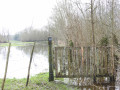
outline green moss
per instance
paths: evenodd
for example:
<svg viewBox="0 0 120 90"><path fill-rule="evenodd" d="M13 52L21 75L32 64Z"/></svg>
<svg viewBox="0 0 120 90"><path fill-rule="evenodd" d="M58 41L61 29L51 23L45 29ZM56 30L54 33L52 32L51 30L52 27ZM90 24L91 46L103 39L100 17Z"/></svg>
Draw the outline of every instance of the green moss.
<svg viewBox="0 0 120 90"><path fill-rule="evenodd" d="M71 39L69 42L69 46L72 47L74 46L73 41Z"/></svg>
<svg viewBox="0 0 120 90"><path fill-rule="evenodd" d="M114 33L113 35L113 44L117 46L119 43L118 44L118 39L116 35Z"/></svg>
<svg viewBox="0 0 120 90"><path fill-rule="evenodd" d="M100 45L103 46L107 46L109 43L108 37L106 35L104 38L103 36L101 40L100 41Z"/></svg>

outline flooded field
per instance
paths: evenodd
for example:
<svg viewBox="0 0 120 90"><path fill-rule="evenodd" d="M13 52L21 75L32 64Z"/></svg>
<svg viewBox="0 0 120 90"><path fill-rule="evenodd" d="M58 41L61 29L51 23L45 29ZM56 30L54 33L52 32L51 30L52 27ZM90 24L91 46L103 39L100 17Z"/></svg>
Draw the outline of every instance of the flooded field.
<svg viewBox="0 0 120 90"><path fill-rule="evenodd" d="M8 67L7 78L26 78L27 76L28 71L28 67L30 59L31 49L32 51L32 45L29 45L25 46L11 46L10 53L9 62ZM48 48L47 44L37 44L35 47L34 53L33 55L33 59L31 67L31 76L35 76L34 75L39 73L42 72L48 72ZM0 78L3 78L5 69L6 59L8 47L0 47Z"/></svg>
<svg viewBox="0 0 120 90"><path fill-rule="evenodd" d="M28 69L28 65L30 60L30 56L32 49L32 45L30 44L29 46L29 44L25 46L11 46L10 53L9 62L8 67L7 78L16 78L20 79L21 78L25 78L27 77ZM79 86L78 83L78 78L71 78L73 79L64 78L64 83L75 86L78 86L79 90L120 90L120 65L118 65L117 70L117 74L116 81L111 83L110 81L110 83L98 84L94 84L93 82L93 78L79 78ZM46 44L38 43L37 43L35 47L34 53L33 55L33 59L31 67L31 74L29 75L33 76L42 72L47 72L49 71L48 54L48 46L46 42ZM5 69L6 59L8 47L0 47L0 78L3 78ZM109 81L109 78L104 78L104 80ZM99 83L99 81L96 82Z"/></svg>

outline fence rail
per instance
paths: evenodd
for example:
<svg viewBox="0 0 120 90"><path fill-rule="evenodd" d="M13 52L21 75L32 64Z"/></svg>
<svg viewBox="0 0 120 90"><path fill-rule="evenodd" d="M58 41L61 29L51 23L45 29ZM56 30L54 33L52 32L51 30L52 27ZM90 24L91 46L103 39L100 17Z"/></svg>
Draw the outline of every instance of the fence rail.
<svg viewBox="0 0 120 90"><path fill-rule="evenodd" d="M54 63L55 73L56 77L68 78L72 78L89 77L111 77L115 75L115 64L114 51L114 47L112 46L108 46L106 47L55 47L54 50ZM94 56L95 53L95 58ZM94 61L95 59L95 63Z"/></svg>

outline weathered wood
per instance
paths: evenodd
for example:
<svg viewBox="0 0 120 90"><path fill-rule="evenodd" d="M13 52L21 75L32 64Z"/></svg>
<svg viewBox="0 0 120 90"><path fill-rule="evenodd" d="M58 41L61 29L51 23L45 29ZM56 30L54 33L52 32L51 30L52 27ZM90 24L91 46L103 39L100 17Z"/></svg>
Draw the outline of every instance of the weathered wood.
<svg viewBox="0 0 120 90"><path fill-rule="evenodd" d="M98 67L101 67L101 49L99 47L99 66ZM99 68L98 68L99 70L99 75L101 73L101 69Z"/></svg>
<svg viewBox="0 0 120 90"><path fill-rule="evenodd" d="M70 47L69 51L70 55L68 56L70 56L69 63L69 73L70 71L69 75L72 75L72 56L73 58L72 53L72 49Z"/></svg>
<svg viewBox="0 0 120 90"><path fill-rule="evenodd" d="M58 74L58 66L57 53L57 48L55 48L55 69L56 77Z"/></svg>
<svg viewBox="0 0 120 90"><path fill-rule="evenodd" d="M63 75L62 72L63 74L62 66L63 68L63 64L62 61L63 63L62 56L63 58L62 53L62 49L60 49L60 58L61 56L60 61L60 73L58 74Z"/></svg>
<svg viewBox="0 0 120 90"><path fill-rule="evenodd" d="M88 66L88 75L90 72L90 47L88 47L87 50L87 54Z"/></svg>
<svg viewBox="0 0 120 90"><path fill-rule="evenodd" d="M72 70L72 75L75 75L75 64L74 66L75 62L75 58L73 57L75 57L74 48L72 50L72 66L71 64Z"/></svg>
<svg viewBox="0 0 120 90"><path fill-rule="evenodd" d="M103 57L104 53L103 50L103 46L101 49L101 74L103 74Z"/></svg>
<svg viewBox="0 0 120 90"><path fill-rule="evenodd" d="M4 86L6 79L8 66L9 59L10 51L11 43L9 43L8 51L7 56L6 64L4 77L2 84L2 85L1 89L4 90Z"/></svg>
<svg viewBox="0 0 120 90"><path fill-rule="evenodd" d="M112 75L114 75L114 48L112 44L111 50L112 48L111 54L112 52Z"/></svg>
<svg viewBox="0 0 120 90"><path fill-rule="evenodd" d="M84 66L84 59L83 54L84 50L83 52L83 47L81 47L81 55L82 59L81 62L82 60L81 66L81 70L82 70L81 74L85 73L84 72L83 68Z"/></svg>
<svg viewBox="0 0 120 90"><path fill-rule="evenodd" d="M68 50L68 76L70 76L70 50Z"/></svg>
<svg viewBox="0 0 120 90"><path fill-rule="evenodd" d="M66 68L65 55L66 55L65 50L65 46L62 52L62 59L63 63L62 61L63 67L62 66L63 73L65 76L66 74Z"/></svg>
<svg viewBox="0 0 120 90"><path fill-rule="evenodd" d="M112 50L112 49L108 51L107 50L108 48L112 48L108 46L109 47L67 47L61 48L59 47L57 54L58 55L60 60L61 60L63 61L56 63L59 64L60 64L61 68L60 73L63 73L64 67L65 64L65 69L67 71L63 74L59 74L58 77L71 78L77 78L78 82L78 84L80 83L80 79L78 78L81 78L81 80L84 80L85 77L89 77L95 79L99 76L100 77L109 77L109 76L111 72L108 71L108 69L111 70L112 68L112 74L113 72L113 68L114 64L112 59L112 62L107 62L109 61L107 60L111 61L112 57L113 57ZM94 58L94 49L95 50L96 55ZM109 53L107 52L111 53L111 56L107 54ZM66 57L66 59L64 59L64 54ZM110 63L112 63L112 66L110 66ZM64 51L65 50L66 53L63 53ZM62 51L62 56L61 54ZM95 62L94 60L95 59ZM113 74L112 75L113 77Z"/></svg>
<svg viewBox="0 0 120 90"><path fill-rule="evenodd" d="M80 83L80 77L81 71L80 66L81 68L81 53L80 55L81 52L79 48L78 53L78 87Z"/></svg>
<svg viewBox="0 0 120 90"><path fill-rule="evenodd" d="M26 84L26 88L28 86L30 74L31 63L32 63L33 54L35 46L35 41L34 43L31 54L30 59L28 70L27 80Z"/></svg>
<svg viewBox="0 0 120 90"><path fill-rule="evenodd" d="M105 73L107 73L107 66L108 68L107 60L107 56L108 52L107 54L107 48L105 48Z"/></svg>
<svg viewBox="0 0 120 90"><path fill-rule="evenodd" d="M86 77L92 78L94 76L92 75L83 75L85 74L79 76L77 75L69 75L71 76L67 75L59 75L55 78L78 78L83 77L81 78ZM97 75L94 77L114 77L108 74L104 75Z"/></svg>

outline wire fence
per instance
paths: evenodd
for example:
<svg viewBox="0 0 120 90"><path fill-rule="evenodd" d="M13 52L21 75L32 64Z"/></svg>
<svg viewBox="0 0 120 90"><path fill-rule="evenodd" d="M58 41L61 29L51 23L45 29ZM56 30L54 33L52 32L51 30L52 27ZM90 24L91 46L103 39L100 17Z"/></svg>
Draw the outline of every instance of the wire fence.
<svg viewBox="0 0 120 90"><path fill-rule="evenodd" d="M47 56L48 57L46 53L48 52L46 51L48 51L46 46L43 46L46 48L42 48L42 50L36 46L39 46L39 44L34 45L30 45L30 46L29 45L22 47L24 46L17 47L9 47L9 50L8 48L7 50L8 47L0 47L0 57L1 61L0 61L1 63L0 68L1 66L0 73L0 78L5 78L5 80L1 80L3 81L0 83L5 83L6 77L8 82L9 79L7 78L14 78L12 79L19 78L17 79L22 78L26 78L28 73L28 66L29 68L29 75L33 76L41 72L41 73L46 72L48 72L48 60ZM29 64L30 63L30 59L31 61L31 68ZM31 48L34 46L35 48L35 50ZM3 90L4 86L3 84L2 86L2 90ZM25 47L30 47L29 50L27 49L29 48L25 49L27 48ZM30 58L30 56L33 54L33 57ZM11 86L10 82L9 84L5 84L5 86L10 84ZM8 66L7 67L5 70L5 66ZM6 60L8 64L8 65L6 64ZM45 51L45 53L41 53L43 52ZM30 71L31 69L31 73L30 75ZM38 54L36 53L41 52ZM5 71L6 73L6 74L4 73ZM10 44L8 45L10 46ZM32 50L32 54L31 53ZM8 61L9 59L9 63ZM7 55L8 54L10 55ZM7 60L6 59L7 57Z"/></svg>

